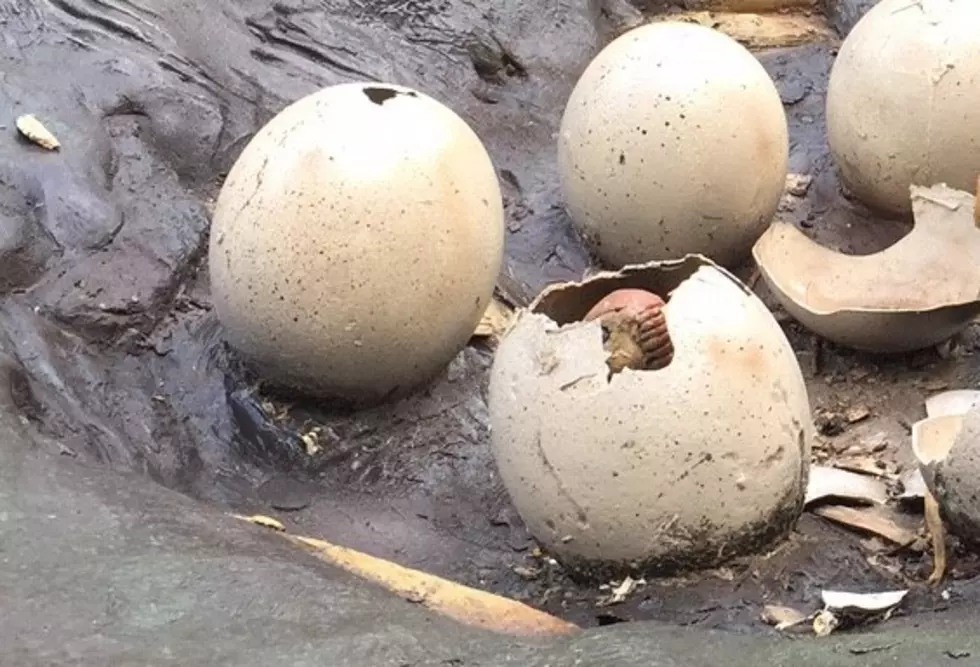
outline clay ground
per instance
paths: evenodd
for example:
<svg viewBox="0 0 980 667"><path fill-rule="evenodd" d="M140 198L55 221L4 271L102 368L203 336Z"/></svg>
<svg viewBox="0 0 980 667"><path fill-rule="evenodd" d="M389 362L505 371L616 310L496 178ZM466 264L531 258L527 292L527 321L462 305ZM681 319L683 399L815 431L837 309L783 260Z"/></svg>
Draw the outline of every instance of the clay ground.
<svg viewBox="0 0 980 667"><path fill-rule="evenodd" d="M523 600L587 626L640 619L768 633L757 617L765 602L815 609L821 588L865 590L911 586L914 591L900 613L923 614L943 608L968 614L980 600L975 561L967 554L954 553L952 577L938 590L922 585L932 565L927 553L890 551L814 516L804 516L796 533L775 552L708 573L649 583L619 606L598 608L599 587L575 585L539 556L494 473L487 440L486 379L492 351L477 344L465 350L433 386L400 403L353 415L261 394L227 354L209 304L205 261L208 208L229 165L255 130L290 100L328 83L360 78L395 80L424 89L449 103L476 127L499 167L507 201L509 238L500 291L520 304L550 281L579 278L591 263L562 210L554 171L553 136L563 101L592 53L640 15L629 3L608 3L602 12L572 0L532 18L503 1L480 13L467 2L382 3L218 2L205 11L195 3L59 3L0 2L0 106L5 118L37 112L63 140L63 150L53 157L18 140L8 125L0 156L3 261L0 346L24 369L14 389L18 415L43 449L78 466L131 471L209 506L273 514L294 530ZM821 458L859 447L896 466L908 462L909 425L924 415L923 400L932 390L977 386L979 333L972 327L954 345L888 360L822 346L775 308L807 375L814 415L825 424L855 409L869 416L816 443ZM813 179L785 198L778 217L802 226L822 242L848 252L870 252L899 238L908 222L878 220L842 197L825 143L822 115L824 90L837 39L829 27L848 29L863 3L845 2L825 19L817 9L796 16L814 30L767 34L768 20L755 20L751 44L794 43L757 52L778 85L791 122L791 171Z"/></svg>

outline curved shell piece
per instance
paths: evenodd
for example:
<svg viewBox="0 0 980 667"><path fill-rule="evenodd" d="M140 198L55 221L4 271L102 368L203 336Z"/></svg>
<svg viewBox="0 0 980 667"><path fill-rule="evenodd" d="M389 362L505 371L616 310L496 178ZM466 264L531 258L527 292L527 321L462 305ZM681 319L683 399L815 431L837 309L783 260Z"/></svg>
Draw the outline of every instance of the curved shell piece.
<svg viewBox="0 0 980 667"><path fill-rule="evenodd" d="M975 198L969 193L938 185L928 188L911 186L915 226L909 234L881 252L862 256L845 255L815 243L790 224L774 224L754 246L753 255L770 290L789 313L808 328L835 343L874 352L905 352L938 344L963 329L980 311L980 233L974 220Z"/></svg>
<svg viewBox="0 0 980 667"><path fill-rule="evenodd" d="M958 389L946 391L933 395L926 399L926 412L928 417L934 417L946 415L961 415L980 404L980 391L968 389Z"/></svg>

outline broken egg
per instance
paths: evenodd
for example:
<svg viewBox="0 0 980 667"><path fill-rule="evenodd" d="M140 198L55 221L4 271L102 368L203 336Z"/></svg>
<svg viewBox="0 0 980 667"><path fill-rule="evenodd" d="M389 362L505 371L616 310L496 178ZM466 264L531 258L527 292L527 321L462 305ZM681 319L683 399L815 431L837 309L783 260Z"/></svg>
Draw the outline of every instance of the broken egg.
<svg viewBox="0 0 980 667"><path fill-rule="evenodd" d="M909 185L929 186L940 182L964 190L973 190L980 167L980 91L976 79L980 66L980 45L976 27L980 21L980 3L975 0L881 0L860 19L842 43L831 72L827 91L826 112L829 143L843 182L854 195L873 208L892 213L906 213L911 209L907 196Z"/></svg>
<svg viewBox="0 0 980 667"><path fill-rule="evenodd" d="M980 408L969 406L965 412L952 412L927 418L913 424L913 451L919 463L919 468L926 485L938 504L942 517L953 533L973 544L980 545Z"/></svg>
<svg viewBox="0 0 980 667"><path fill-rule="evenodd" d="M574 571L587 576L611 576L625 572L660 573L714 565L731 557L768 546L786 534L800 515L806 490L812 427L806 387L797 360L779 325L760 300L733 276L703 256L689 256L681 260L633 266L546 289L526 310L520 311L499 346L491 371L489 398L493 452L500 475L527 526L546 549ZM611 369L602 320L585 318L594 307L601 311L627 291L639 290L666 300L661 308L674 352L669 362L656 370Z"/></svg>
<svg viewBox="0 0 980 667"><path fill-rule="evenodd" d="M436 100L408 88L383 84L350 83L327 88L289 105L258 132L235 163L217 200L211 234L209 263L213 302L228 339L268 380L316 394L364 405L400 395L437 375L466 344L488 307L502 260L504 229L502 200L494 167L479 138L459 116Z"/></svg>
<svg viewBox="0 0 980 667"><path fill-rule="evenodd" d="M612 266L681 257L689 253L701 253L728 267L741 262L770 222L784 188L788 162L788 125L777 89L760 62L738 42L720 32L694 24L668 21L646 25L629 31L606 46L589 65L574 88L562 117L558 143L558 158L563 191L569 215L603 261Z"/></svg>
<svg viewBox="0 0 980 667"><path fill-rule="evenodd" d="M942 185L910 188L915 221L913 230L893 245L877 253L859 256L842 254L814 242L792 224L775 223L758 241L752 251L765 281L778 302L803 325L830 341L853 348L882 353L907 352L938 344L965 328L980 312L980 268L975 259L980 256L980 231L974 221L974 195Z"/></svg>

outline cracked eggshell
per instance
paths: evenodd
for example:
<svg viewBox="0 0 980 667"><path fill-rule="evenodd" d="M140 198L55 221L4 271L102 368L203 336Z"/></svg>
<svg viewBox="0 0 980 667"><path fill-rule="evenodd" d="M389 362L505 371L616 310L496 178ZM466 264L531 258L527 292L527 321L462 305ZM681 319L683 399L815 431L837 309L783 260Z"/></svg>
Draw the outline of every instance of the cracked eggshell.
<svg viewBox="0 0 980 667"><path fill-rule="evenodd" d="M943 516L953 532L973 545L980 545L980 409L974 408L962 416L962 425L946 457L935 463L932 480L932 489Z"/></svg>
<svg viewBox="0 0 980 667"><path fill-rule="evenodd" d="M927 186L942 182L963 190L973 190L980 167L980 45L976 27L980 22L980 3L975 0L882 0L857 23L841 46L832 69L827 90L826 112L829 144L843 182L854 195L873 208L899 214L911 211L907 195L910 184Z"/></svg>
<svg viewBox="0 0 980 667"><path fill-rule="evenodd" d="M980 256L980 233L973 215L974 195L941 185L926 188L915 186L910 188L915 220L913 231L881 252L860 256L846 255L817 244L791 224L775 223L757 242L752 253L771 292L785 309L803 325L830 341L857 349L882 353L908 352L938 344L965 328L980 312L980 270L975 259Z"/></svg>
<svg viewBox="0 0 980 667"><path fill-rule="evenodd" d="M947 390L933 395L925 400L927 417L935 417L947 415L961 415L980 404L980 391L970 389Z"/></svg>
<svg viewBox="0 0 980 667"><path fill-rule="evenodd" d="M770 222L783 191L788 167L788 133L786 117L777 89L760 62L738 42L717 31L691 23L659 22L631 30L613 41L595 57L576 84L563 114L558 141L559 169L568 213L602 260L612 266L681 257L688 253L701 253L728 267L741 262Z"/></svg>
<svg viewBox="0 0 980 667"><path fill-rule="evenodd" d="M606 576L625 570L664 572L710 565L767 545L786 534L801 513L807 483L812 425L806 388L796 357L782 331L762 302L734 277L705 258L690 255L685 260L636 266L547 289L528 309L521 312L497 350L491 373L489 397L493 452L502 479L518 511L536 538L568 567L588 576ZM669 298L664 311L676 354L668 367L654 371L624 370L609 377L600 323L579 321L605 295L622 288L644 289Z"/></svg>
<svg viewBox="0 0 980 667"><path fill-rule="evenodd" d="M956 535L975 545L980 545L980 408L970 406L963 410L931 417L913 424L912 443L914 453L919 463L919 469L927 487L937 501L945 521Z"/></svg>
<svg viewBox="0 0 980 667"><path fill-rule="evenodd" d="M439 373L469 340L489 303L502 260L504 228L502 202L495 170L479 138L458 115L432 98L407 88L385 84L355 83L332 86L291 104L264 126L243 151L222 188L213 217L209 261L213 300L228 340L269 379L316 394L359 403L371 403L404 393Z"/></svg>

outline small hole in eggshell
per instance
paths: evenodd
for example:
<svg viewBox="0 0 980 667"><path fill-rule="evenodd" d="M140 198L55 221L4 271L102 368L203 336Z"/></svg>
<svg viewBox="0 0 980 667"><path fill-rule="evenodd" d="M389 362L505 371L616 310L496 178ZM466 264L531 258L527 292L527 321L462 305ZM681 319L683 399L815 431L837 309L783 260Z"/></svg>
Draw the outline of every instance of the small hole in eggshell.
<svg viewBox="0 0 980 667"><path fill-rule="evenodd" d="M418 97L414 91L401 91L389 87L375 86L363 88L363 92L371 102L378 105L382 105L389 100L394 98L399 95L404 95L410 97Z"/></svg>

